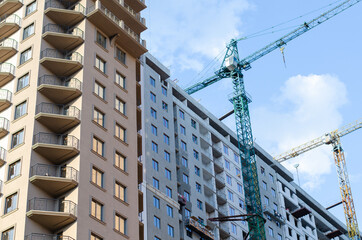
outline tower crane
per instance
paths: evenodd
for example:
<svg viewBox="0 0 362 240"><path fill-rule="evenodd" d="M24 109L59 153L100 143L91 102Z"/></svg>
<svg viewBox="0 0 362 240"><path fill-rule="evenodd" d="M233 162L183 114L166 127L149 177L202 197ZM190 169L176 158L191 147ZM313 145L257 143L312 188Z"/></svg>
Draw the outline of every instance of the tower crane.
<svg viewBox="0 0 362 240"><path fill-rule="evenodd" d="M304 23L294 30L243 59L239 58L237 43L244 38L232 39L226 48L227 50L219 70L215 72L215 75L184 90L189 94L194 93L225 78L231 78L233 85L233 93L230 99L234 106L238 144L239 153L241 161L244 190L247 209L247 213L260 216L248 219L248 225L250 238L254 240L266 240L264 223L258 179L255 155L254 143L248 105L251 101L245 90L242 71L251 69L251 63L261 58L276 49L284 47L290 41L342 12L358 3L362 0L348 0L343 2L312 20Z"/></svg>
<svg viewBox="0 0 362 240"><path fill-rule="evenodd" d="M338 176L339 184L347 227L349 238L355 240L360 240L361 236L359 230L351 190L346 164L344 153L343 149L341 145L340 138L361 128L362 128L362 119L361 119L333 131L313 140L299 146L288 151L284 153L274 157L274 160L281 162L285 161L300 155L308 151L316 148L320 146L325 144L332 145L333 149L333 153Z"/></svg>

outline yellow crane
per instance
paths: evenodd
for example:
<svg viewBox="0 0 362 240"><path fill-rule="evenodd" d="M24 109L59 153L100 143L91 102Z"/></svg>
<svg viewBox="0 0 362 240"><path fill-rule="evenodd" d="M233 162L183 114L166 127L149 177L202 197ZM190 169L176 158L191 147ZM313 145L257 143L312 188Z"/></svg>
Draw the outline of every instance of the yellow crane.
<svg viewBox="0 0 362 240"><path fill-rule="evenodd" d="M350 133L362 128L362 119L356 121L342 127L313 140L292 149L284 153L274 157L274 160L281 162L288 160L308 151L318 147L324 144L332 145L333 149L333 153L339 180L340 191L346 220L349 239L353 240L357 240L361 239L361 237L358 226L354 204L348 175L344 153L341 145L340 138Z"/></svg>

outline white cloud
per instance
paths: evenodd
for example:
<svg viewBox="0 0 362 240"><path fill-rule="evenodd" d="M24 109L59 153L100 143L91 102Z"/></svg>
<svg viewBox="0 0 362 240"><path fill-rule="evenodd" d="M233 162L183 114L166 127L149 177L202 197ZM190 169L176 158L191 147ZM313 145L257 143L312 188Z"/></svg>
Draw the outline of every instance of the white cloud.
<svg viewBox="0 0 362 240"><path fill-rule="evenodd" d="M265 148L272 154L276 155L320 136L337 128L341 125L343 119L339 109L347 102L347 93L345 85L335 76L327 75L314 75L304 76L298 75L287 80L278 94L271 101L267 106L258 108L252 112L253 116L254 136L258 136L258 143ZM331 146L322 146L284 163L287 168L295 174L296 171L293 165L296 163L300 164L298 168L301 181L306 188L313 189L320 187L324 180L323 176L331 172L333 164Z"/></svg>

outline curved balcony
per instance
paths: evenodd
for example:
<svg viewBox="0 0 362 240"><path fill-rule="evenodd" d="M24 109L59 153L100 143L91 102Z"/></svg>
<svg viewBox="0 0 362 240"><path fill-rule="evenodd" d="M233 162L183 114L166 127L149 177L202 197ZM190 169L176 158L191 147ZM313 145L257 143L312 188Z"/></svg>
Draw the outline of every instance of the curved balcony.
<svg viewBox="0 0 362 240"><path fill-rule="evenodd" d="M51 130L52 132L59 133L63 133L68 130L74 127L80 123L80 110L73 106L58 105L50 103L41 103L36 106L36 112L35 119Z"/></svg>
<svg viewBox="0 0 362 240"><path fill-rule="evenodd" d="M6 150L4 148L0 147L0 167L1 167L6 163L5 159L6 161Z"/></svg>
<svg viewBox="0 0 362 240"><path fill-rule="evenodd" d="M23 3L23 1L21 0L0 0L0 17L5 16L3 15L8 15L13 13L22 7Z"/></svg>
<svg viewBox="0 0 362 240"><path fill-rule="evenodd" d="M40 62L43 66L53 73L58 76L69 76L77 72L83 68L83 56L80 54L76 52L72 52L68 53L68 52L63 53L55 49L52 49L48 48L42 51L41 50Z"/></svg>
<svg viewBox="0 0 362 240"><path fill-rule="evenodd" d="M67 200L54 199L40 198L34 198L28 201L28 206L27 217L38 223L42 226L52 231L55 231L64 227L73 222L77 220L77 206L74 202Z"/></svg>
<svg viewBox="0 0 362 240"><path fill-rule="evenodd" d="M72 28L55 24L47 24L47 25L43 27L43 34L42 36L44 40L45 40L58 50L67 51L69 51L75 48L80 45L84 42L84 32L80 29L76 27Z"/></svg>
<svg viewBox="0 0 362 240"><path fill-rule="evenodd" d="M7 37L13 34L20 29L21 19L19 16L12 14L14 15L6 15L1 18L0 19L0 39L6 38Z"/></svg>
<svg viewBox="0 0 362 240"><path fill-rule="evenodd" d="M11 106L12 94L9 90L4 89L0 89L0 112L4 111L6 109Z"/></svg>
<svg viewBox="0 0 362 240"><path fill-rule="evenodd" d="M70 135L64 134L40 133L33 136L33 150L55 164L59 164L79 154L79 140L75 137Z"/></svg>
<svg viewBox="0 0 362 240"><path fill-rule="evenodd" d="M25 240L76 240L73 238L68 236L58 235L45 234L39 233L32 233L26 236L25 235Z"/></svg>
<svg viewBox="0 0 362 240"><path fill-rule="evenodd" d="M41 164L37 164L32 166L30 170L30 182L43 190L51 195L55 197L59 196L74 188L78 186L78 171L72 167L66 166L61 166Z"/></svg>
<svg viewBox="0 0 362 240"><path fill-rule="evenodd" d="M71 2L54 0L49 0L45 2L45 9L44 14L46 15L56 23L56 24L68 26L72 26L80 22L86 16L84 16L86 11L84 6L80 4L75 4Z"/></svg>
<svg viewBox="0 0 362 240"><path fill-rule="evenodd" d="M1 41L0 42L0 62L4 62L13 56L17 53L18 45L17 41L16 41L13 39L7 38Z"/></svg>
<svg viewBox="0 0 362 240"><path fill-rule="evenodd" d="M0 139L6 136L9 132L9 120L5 118L1 117L0 118Z"/></svg>
<svg viewBox="0 0 362 240"><path fill-rule="evenodd" d="M5 85L13 79L14 79L15 75L15 66L9 63L4 63L0 64L0 87L1 87Z"/></svg>
<svg viewBox="0 0 362 240"><path fill-rule="evenodd" d="M38 79L38 91L40 92L49 99L54 102L60 104L64 104L69 102L79 97L82 93L82 82L75 78L68 79L66 78L59 78L55 76L51 75L44 75Z"/></svg>
<svg viewBox="0 0 362 240"><path fill-rule="evenodd" d="M138 12L139 12L146 8L147 6L145 4L145 0L126 0L124 1L132 7L132 8Z"/></svg>

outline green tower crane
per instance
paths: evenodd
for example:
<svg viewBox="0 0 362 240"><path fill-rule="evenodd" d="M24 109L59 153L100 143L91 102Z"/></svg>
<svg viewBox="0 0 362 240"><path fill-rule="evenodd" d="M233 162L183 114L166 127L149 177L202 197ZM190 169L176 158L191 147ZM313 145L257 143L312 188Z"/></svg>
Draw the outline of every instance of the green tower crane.
<svg viewBox="0 0 362 240"><path fill-rule="evenodd" d="M236 123L236 130L238 141L238 146L242 169L242 174L246 204L246 209L248 214L258 216L248 219L248 226L250 239L257 240L266 240L263 214L259 186L254 145L249 110L248 105L251 101L245 90L243 76L242 72L251 68L250 64L278 48L282 49L287 43L324 22L358 3L362 0L347 0L322 14L309 22L305 22L300 26L294 30L243 59L240 61L237 44L242 39L234 39L228 44L226 53L219 70L215 72L215 75L184 90L189 94L194 93L208 86L225 78L232 79L234 92L229 100L233 103Z"/></svg>

